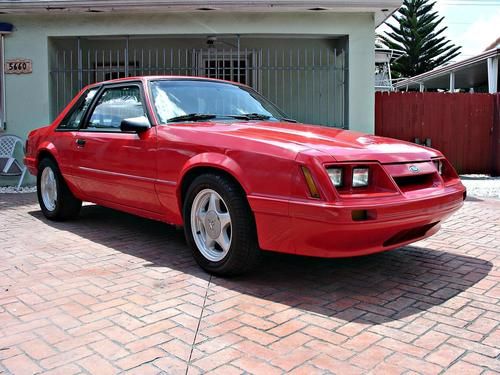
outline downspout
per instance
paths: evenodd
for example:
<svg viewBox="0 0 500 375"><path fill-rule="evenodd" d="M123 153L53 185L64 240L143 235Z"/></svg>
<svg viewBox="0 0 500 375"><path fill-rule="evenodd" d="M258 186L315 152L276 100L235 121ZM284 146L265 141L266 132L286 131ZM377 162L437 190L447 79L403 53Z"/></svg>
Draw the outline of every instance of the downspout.
<svg viewBox="0 0 500 375"><path fill-rule="evenodd" d="M5 99L6 94L5 71L5 58L4 60L5 52L5 36L2 32L0 35L0 73L1 85L0 89L1 105L0 103L2 117L0 127L0 131L6 131L6 97Z"/></svg>
<svg viewBox="0 0 500 375"><path fill-rule="evenodd" d="M7 113L6 104L6 93L5 70L5 36L9 34L13 31L13 25L9 23L0 23L0 77L1 81L0 90L1 104L0 102L1 116L0 131L5 131L7 124L6 125L7 120L6 111Z"/></svg>

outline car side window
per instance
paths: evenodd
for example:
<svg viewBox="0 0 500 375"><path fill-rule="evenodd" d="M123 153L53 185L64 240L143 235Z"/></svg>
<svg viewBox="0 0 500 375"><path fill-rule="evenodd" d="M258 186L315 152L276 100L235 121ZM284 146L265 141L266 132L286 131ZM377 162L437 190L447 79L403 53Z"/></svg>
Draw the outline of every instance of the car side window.
<svg viewBox="0 0 500 375"><path fill-rule="evenodd" d="M138 86L122 86L105 89L99 99L91 114L86 128L89 130L119 130L122 119L139 117L146 115L142 102L141 91Z"/></svg>
<svg viewBox="0 0 500 375"><path fill-rule="evenodd" d="M92 88L82 95L82 96L78 103L75 105L61 122L57 128L63 130L70 129L75 130L79 128L82 120L86 112L99 88Z"/></svg>

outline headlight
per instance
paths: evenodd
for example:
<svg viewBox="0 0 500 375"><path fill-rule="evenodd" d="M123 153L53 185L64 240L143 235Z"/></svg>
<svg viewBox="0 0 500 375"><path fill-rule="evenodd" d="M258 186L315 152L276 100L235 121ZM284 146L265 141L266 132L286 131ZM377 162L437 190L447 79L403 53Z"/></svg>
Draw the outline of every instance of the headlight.
<svg viewBox="0 0 500 375"><path fill-rule="evenodd" d="M441 160L434 160L433 162L439 174L442 175L443 169L443 164Z"/></svg>
<svg viewBox="0 0 500 375"><path fill-rule="evenodd" d="M332 182L335 187L339 187L343 185L343 176L342 169L340 168L329 168L328 171L329 176Z"/></svg>
<svg viewBox="0 0 500 375"><path fill-rule="evenodd" d="M364 187L368 186L369 180L369 169L367 168L353 168L352 179L352 187L356 188L357 187Z"/></svg>

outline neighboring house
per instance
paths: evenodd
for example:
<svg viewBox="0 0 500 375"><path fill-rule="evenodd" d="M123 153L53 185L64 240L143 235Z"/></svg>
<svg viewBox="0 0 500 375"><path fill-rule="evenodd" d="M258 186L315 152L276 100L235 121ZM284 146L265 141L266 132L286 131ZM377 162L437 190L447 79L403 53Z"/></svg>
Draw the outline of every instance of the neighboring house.
<svg viewBox="0 0 500 375"><path fill-rule="evenodd" d="M0 22L13 25L13 32L3 34L4 47L3 62L19 62L15 69L24 70L29 74L5 74L2 80L6 132L25 137L29 130L49 123L78 91L88 83L126 76L162 74L205 76L243 82L255 88L280 107L291 117L301 121L374 133L374 30L401 5L402 0L359 0L354 2L342 0L263 0L241 1L220 0L88 1L63 0L51 1L0 0Z"/></svg>
<svg viewBox="0 0 500 375"><path fill-rule="evenodd" d="M484 52L488 51L492 49L497 48L500 46L500 37L498 37L494 42L487 47L485 48Z"/></svg>
<svg viewBox="0 0 500 375"><path fill-rule="evenodd" d="M490 45L487 50L475 56L455 63L442 66L428 72L409 78L401 80L394 84L395 89L400 91L411 90L427 91L430 90L435 91L439 90L453 92L457 90L469 92L478 92L495 93L499 91L499 70L500 42L497 40L494 44Z"/></svg>
<svg viewBox="0 0 500 375"><path fill-rule="evenodd" d="M406 54L404 51L393 49L378 47L380 48L375 48L375 91L393 91L394 89L393 83L394 81L392 77L391 68L391 64Z"/></svg>

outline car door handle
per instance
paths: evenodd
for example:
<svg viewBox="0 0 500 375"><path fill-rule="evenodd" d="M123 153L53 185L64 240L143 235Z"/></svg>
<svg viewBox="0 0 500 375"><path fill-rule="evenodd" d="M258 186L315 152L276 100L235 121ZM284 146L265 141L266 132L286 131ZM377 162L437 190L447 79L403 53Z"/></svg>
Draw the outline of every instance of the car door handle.
<svg viewBox="0 0 500 375"><path fill-rule="evenodd" d="M84 139L76 139L76 142L77 146L82 147L84 147L86 143L86 140Z"/></svg>

